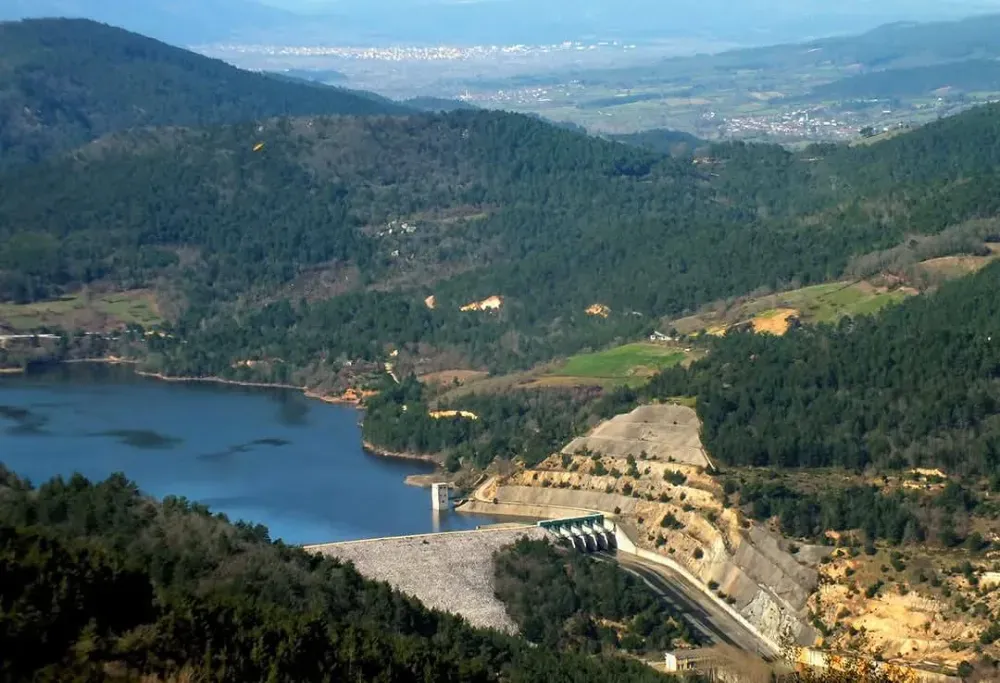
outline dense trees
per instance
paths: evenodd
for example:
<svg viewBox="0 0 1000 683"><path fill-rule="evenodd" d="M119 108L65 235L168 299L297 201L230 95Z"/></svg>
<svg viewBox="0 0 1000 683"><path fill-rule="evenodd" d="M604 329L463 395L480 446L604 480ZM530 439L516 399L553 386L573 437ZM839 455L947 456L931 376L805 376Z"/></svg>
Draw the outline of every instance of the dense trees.
<svg viewBox="0 0 1000 683"><path fill-rule="evenodd" d="M366 93L358 93L239 70L227 64L115 28L85 20L47 19L0 24L0 166L38 161L53 153L69 150L108 133L143 126L185 125L198 126L251 120L282 115L406 113L407 108Z"/></svg>
<svg viewBox="0 0 1000 683"><path fill-rule="evenodd" d="M233 525L182 499L166 499L161 506L143 497L121 476L93 485L80 477L52 481L34 490L4 470L0 472L0 681L51 680L137 680L142 676L220 681L375 681L526 682L653 681L660 677L643 664L615 658L594 658L529 647L522 640L472 628L458 618L430 611L384 585L365 580L350 567L268 541L266 528L244 524Z"/></svg>
<svg viewBox="0 0 1000 683"><path fill-rule="evenodd" d="M600 391L595 389L559 390L515 390L498 393L475 393L439 403L437 410L460 410L474 413L476 420L460 417L435 419L429 416L431 411L429 391L412 376L397 385L387 382L378 395L367 402L363 433L366 440L388 450L424 453L447 453L450 467L462 463L483 468L495 459L520 460L530 465L540 462L587 426L591 404Z"/></svg>
<svg viewBox="0 0 1000 683"><path fill-rule="evenodd" d="M885 540L894 545L922 541L926 538L926 528L914 511L921 506L916 495L908 496L899 491L884 493L872 486L851 486L831 488L819 494L805 493L778 482L756 482L735 488L739 491L740 501L751 516L762 521L775 517L786 534L802 538L821 538L826 531L860 530L869 541Z"/></svg>
<svg viewBox="0 0 1000 683"><path fill-rule="evenodd" d="M913 299L874 318L844 319L839 325L794 329L783 337L733 332L713 345L712 353L689 370L669 370L655 379L649 391L664 396L687 394L697 396L705 443L714 456L731 464L863 468L870 465L888 468L940 466L953 473L987 476L996 470L1000 456L1000 397L996 384L1000 366L1000 266L994 265L974 276L948 284L936 294Z"/></svg>
<svg viewBox="0 0 1000 683"><path fill-rule="evenodd" d="M570 648L597 653L603 648L621 647L637 652L670 650L681 640L697 645L697 638L686 622L640 580L626 573L613 564L594 561L576 552L561 551L547 542L522 540L495 555L496 591L526 638L545 647L560 649Z"/></svg>

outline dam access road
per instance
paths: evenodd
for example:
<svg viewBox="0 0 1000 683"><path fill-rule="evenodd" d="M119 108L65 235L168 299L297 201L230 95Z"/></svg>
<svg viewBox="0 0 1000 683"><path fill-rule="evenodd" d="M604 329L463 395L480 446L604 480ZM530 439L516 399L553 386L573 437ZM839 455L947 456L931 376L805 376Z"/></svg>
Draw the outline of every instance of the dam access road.
<svg viewBox="0 0 1000 683"><path fill-rule="evenodd" d="M615 562L625 571L640 579L663 599L683 614L691 626L695 629L708 641L706 645L726 644L756 655L771 662L776 654L754 634L711 600L706 599L702 592L684 577L664 566L653 563L628 553L603 551L591 555L596 561Z"/></svg>

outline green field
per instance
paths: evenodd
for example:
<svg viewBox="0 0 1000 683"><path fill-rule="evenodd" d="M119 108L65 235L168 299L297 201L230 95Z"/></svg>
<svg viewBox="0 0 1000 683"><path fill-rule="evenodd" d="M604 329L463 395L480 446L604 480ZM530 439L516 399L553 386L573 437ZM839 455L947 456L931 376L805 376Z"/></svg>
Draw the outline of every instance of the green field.
<svg viewBox="0 0 1000 683"><path fill-rule="evenodd" d="M552 372L554 376L589 378L604 380L619 380L625 382L636 380L643 380L660 370L677 365L685 360L687 354L676 348L650 343L634 343L599 352L583 354L570 357L564 364Z"/></svg>
<svg viewBox="0 0 1000 683"><path fill-rule="evenodd" d="M891 304L900 302L909 295L903 290L896 290L884 292L873 291L860 284L846 285L842 283L835 283L796 290L779 296L783 304L800 311L802 321L808 323L823 323L834 322L845 316L869 315L876 313Z"/></svg>
<svg viewBox="0 0 1000 683"><path fill-rule="evenodd" d="M160 323L162 319L157 310L155 299L151 292L143 291L126 292L91 296L77 295L63 297L58 299L27 304L0 304L0 329L7 327L19 332L27 332L43 327L61 327L65 329L84 329L90 331L97 331L132 323L148 326Z"/></svg>

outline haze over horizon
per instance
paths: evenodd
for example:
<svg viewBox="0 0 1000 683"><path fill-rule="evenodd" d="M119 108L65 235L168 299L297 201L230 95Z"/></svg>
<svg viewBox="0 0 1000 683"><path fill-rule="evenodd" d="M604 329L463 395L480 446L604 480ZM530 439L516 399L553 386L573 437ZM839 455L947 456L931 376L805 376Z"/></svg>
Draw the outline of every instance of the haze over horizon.
<svg viewBox="0 0 1000 683"><path fill-rule="evenodd" d="M802 4L785 0L748 0L734 7L730 0L677 0L669 5L655 0L546 0L295 0L151 0L138 10L130 0L8 0L0 10L0 20L47 16L72 16L96 19L171 42L186 45L228 40L261 41L303 44L416 44L549 43L567 40L616 39L635 41L692 40L750 46L804 40L837 34L861 32L889 22L955 19L986 12L1000 12L1000 0L957 0L947 3L932 2L849 0L834 5L814 0Z"/></svg>

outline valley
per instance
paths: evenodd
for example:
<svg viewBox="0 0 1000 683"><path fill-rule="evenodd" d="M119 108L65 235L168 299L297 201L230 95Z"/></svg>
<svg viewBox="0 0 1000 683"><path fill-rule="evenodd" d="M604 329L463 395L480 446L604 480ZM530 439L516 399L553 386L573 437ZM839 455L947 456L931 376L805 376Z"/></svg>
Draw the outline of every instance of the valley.
<svg viewBox="0 0 1000 683"><path fill-rule="evenodd" d="M1000 504L1000 105L992 101L993 18L951 25L890 25L868 34L605 69L567 67L557 80L519 83L538 92L575 86L510 112L441 103L441 90L404 102L311 81L307 68L279 75L249 71L87 19L0 22L0 390L16 399L0 407L7 443L0 472L0 563L18 577L10 631L19 681L65 676L122 680L436 680L464 683L662 680L663 653L723 644L764 656L792 683L850 679L853 665L893 664L861 679L881 683L921 675L992 681L1000 658ZM428 538L419 534L512 516L545 520L597 512L615 533L623 563L571 554L536 527ZM130 372L86 391L36 397L39 373L114 372ZM425 485L448 482L459 513L424 519ZM208 392L251 389L238 409L207 406ZM35 575L62 610L31 609ZM355 76L340 63L315 64L339 82ZM38 660L24 644L58 633ZM507 91L517 74L497 74L487 89ZM359 543L300 549L297 543L347 540ZM310 426L320 436L282 452ZM100 609L107 593L135 597ZM170 478L186 455L192 476ZM237 427L270 432L223 439Z"/></svg>
<svg viewBox="0 0 1000 683"><path fill-rule="evenodd" d="M216 44L199 47L202 52L246 67L279 71L290 69L321 70L334 68L354 86L399 98L431 95L481 107L531 113L601 134L626 134L662 128L683 131L711 141L737 139L797 144L821 141L855 141L888 135L1000 99L1000 72L996 67L997 46L991 38L997 27L996 14L962 20L936 23L884 25L869 32L766 47L745 47L725 41L669 39L610 39L569 40L560 43L475 46L335 48L287 45Z"/></svg>

